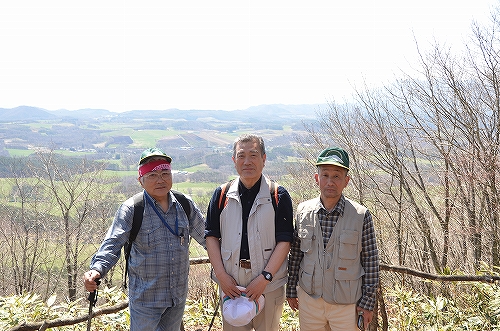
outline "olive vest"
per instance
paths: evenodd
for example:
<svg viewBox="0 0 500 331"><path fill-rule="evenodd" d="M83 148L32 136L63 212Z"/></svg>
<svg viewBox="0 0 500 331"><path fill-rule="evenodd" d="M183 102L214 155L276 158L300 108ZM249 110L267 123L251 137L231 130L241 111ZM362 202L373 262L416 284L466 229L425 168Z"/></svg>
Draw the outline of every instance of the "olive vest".
<svg viewBox="0 0 500 331"><path fill-rule="evenodd" d="M318 216L318 210L322 207L319 197L303 202L298 206L296 219L299 237L301 242L300 248L304 255L300 265L299 276L299 284L302 289L314 298L322 297L326 302L333 304L354 304L362 297L362 278L364 271L361 265L360 255L362 248L362 233L364 217L367 210L364 206L346 198L345 210L335 225L331 236L325 248L323 242L322 231Z"/></svg>

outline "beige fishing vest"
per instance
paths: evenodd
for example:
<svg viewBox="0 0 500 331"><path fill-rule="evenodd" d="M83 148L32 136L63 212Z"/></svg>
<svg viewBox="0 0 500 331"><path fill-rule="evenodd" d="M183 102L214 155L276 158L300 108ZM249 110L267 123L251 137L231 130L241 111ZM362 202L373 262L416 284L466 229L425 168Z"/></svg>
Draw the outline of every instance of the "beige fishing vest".
<svg viewBox="0 0 500 331"><path fill-rule="evenodd" d="M301 250L304 254L299 271L299 284L302 289L314 298L322 297L327 302L333 304L354 304L361 298L362 277L364 273L360 260L360 255L362 248L362 232L364 216L367 209L363 206L346 198L344 213L339 218L325 249L324 247L321 227L317 213L321 205L319 197L303 202L298 206L296 219L298 230L298 235L301 241Z"/></svg>
<svg viewBox="0 0 500 331"><path fill-rule="evenodd" d="M275 212L272 204L269 185L269 181L264 175L260 188L250 211L247 228L252 278L259 276L266 266L273 252L276 245L275 234ZM236 279L238 274L240 250L242 235L242 210L240 198L238 192L239 178L233 181L227 192L227 196L228 200L227 205L222 211L220 217L221 241L221 255L226 272ZM286 283L287 279L287 260L286 258L279 270L273 276L273 281L268 284L264 292L265 293L275 290Z"/></svg>

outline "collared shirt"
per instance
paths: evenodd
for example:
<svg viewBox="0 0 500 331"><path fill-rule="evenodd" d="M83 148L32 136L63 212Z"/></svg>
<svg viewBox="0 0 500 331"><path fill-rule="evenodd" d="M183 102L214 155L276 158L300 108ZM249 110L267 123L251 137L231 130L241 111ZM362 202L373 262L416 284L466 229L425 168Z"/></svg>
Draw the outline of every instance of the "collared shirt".
<svg viewBox="0 0 500 331"><path fill-rule="evenodd" d="M171 228L175 229L177 220L179 235L184 234L183 239L169 230L163 223L151 204L145 198L143 221L137 237L132 246L129 264L129 300L144 307L170 307L178 303L186 297L188 288L189 252L189 246L190 236L205 247L203 215L190 199L191 209L191 215L186 216L181 205L170 192L170 204L166 213L155 203L157 210ZM118 262L122 248L127 241L131 232L134 210L133 199L128 199L117 210L114 221L98 251L92 259L90 268L99 272L103 276Z"/></svg>
<svg viewBox="0 0 500 331"><path fill-rule="evenodd" d="M379 280L379 263L375 232L371 213L367 210L364 217L362 235L361 264L366 274L363 277L362 292L362 296L358 304L363 309L374 310L376 294ZM286 296L292 298L297 298L297 288L300 264L304 255L300 248L300 239L297 235L297 230L296 228L293 242L291 247L288 266L289 273L286 292ZM325 247L329 240L340 215L343 214L345 206L345 197L342 195L339 201L333 210L329 213L323 206L318 212L318 217L322 230L323 236L323 240Z"/></svg>

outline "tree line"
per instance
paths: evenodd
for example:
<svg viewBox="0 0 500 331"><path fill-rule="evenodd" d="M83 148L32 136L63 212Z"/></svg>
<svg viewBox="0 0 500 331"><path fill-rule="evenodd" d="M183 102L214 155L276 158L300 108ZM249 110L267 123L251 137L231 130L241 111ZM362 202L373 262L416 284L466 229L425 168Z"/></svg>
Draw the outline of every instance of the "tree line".
<svg viewBox="0 0 500 331"><path fill-rule="evenodd" d="M490 265L498 266L500 261L500 236L499 229L500 207L499 185L500 171L499 147L500 141L500 54L498 13L492 13L491 25L483 27L473 22L472 32L462 54L457 56L451 49L437 43L427 54L419 51L420 65L413 73L404 73L392 83L376 89L357 89L353 104L332 104L320 113L320 128L309 127L310 136L301 142L315 147L301 150L305 159L312 159L314 151L334 142L348 149L353 164L351 193L372 210L377 219L378 237L384 262L413 267L423 271L441 273L447 270L459 270L473 274L483 261Z"/></svg>
<svg viewBox="0 0 500 331"><path fill-rule="evenodd" d="M313 182L314 162L318 152L327 146L340 145L349 152L352 166L350 187L347 192L371 210L375 219L381 260L384 264L401 266L432 274L476 273L483 263L492 266L500 266L500 157L500 48L498 12L493 12L490 23L483 27L473 22L469 39L461 53L437 43L429 51L421 52L416 42L420 63L415 72L403 72L400 78L380 88L364 87L356 91L353 102L345 104L331 102L327 108L318 112L318 123L305 125L308 135L297 136L293 145L301 157L298 162L283 165L286 171L275 178L291 192L295 204L318 194ZM0 254L0 290L2 294L36 291L48 297L61 284L57 279L64 278L69 299L75 300L80 284L80 275L87 267L90 256L104 233L120 198L125 198L129 192L125 189L117 196L112 194L112 179L105 177L98 163L81 162L72 166L60 166L52 153L39 153L37 157L21 167L11 166L13 182L19 200L15 206L6 204L0 216L0 244L5 248ZM64 248L64 259L53 254L56 245ZM384 279L385 286L392 286L401 279Z"/></svg>

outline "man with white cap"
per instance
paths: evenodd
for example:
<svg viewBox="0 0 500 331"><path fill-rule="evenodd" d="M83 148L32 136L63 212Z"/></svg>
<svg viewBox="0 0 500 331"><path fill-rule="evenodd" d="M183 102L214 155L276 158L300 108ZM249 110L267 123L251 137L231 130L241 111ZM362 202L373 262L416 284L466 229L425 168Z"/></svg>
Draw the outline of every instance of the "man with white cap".
<svg viewBox="0 0 500 331"><path fill-rule="evenodd" d="M299 322L301 331L317 331L322 330L347 331L364 330L372 320L379 278L379 258L372 216L367 208L345 197L342 192L349 182L349 158L346 151L338 147L331 147L322 151L316 161L317 171L315 178L320 190L320 196L299 204L296 214L295 239L291 248L288 267L289 271L287 286L287 300L293 310L299 309Z"/></svg>
<svg viewBox="0 0 500 331"><path fill-rule="evenodd" d="M171 190L172 185L171 158L158 148L151 148L144 151L141 156L138 169L138 180L143 189L142 197L144 206L141 225L136 237L131 246L128 268L129 288L130 331L158 331L162 330L179 331L185 306L188 288L189 256L190 235L205 248L204 230L205 224L203 215L189 197L183 195L179 196L190 205L185 210ZM119 208L103 242L91 261L90 268L84 275L84 283L87 290L93 292L97 287L96 280L103 277L119 260L121 250L129 239L132 229L135 205L134 198L129 198Z"/></svg>

